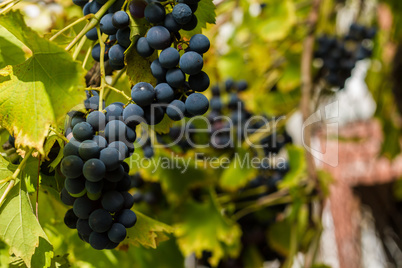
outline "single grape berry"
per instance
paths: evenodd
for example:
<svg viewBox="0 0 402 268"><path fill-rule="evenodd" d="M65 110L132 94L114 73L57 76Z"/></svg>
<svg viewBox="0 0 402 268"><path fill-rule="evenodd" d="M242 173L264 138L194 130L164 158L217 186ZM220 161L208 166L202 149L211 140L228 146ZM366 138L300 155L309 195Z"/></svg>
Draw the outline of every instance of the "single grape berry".
<svg viewBox="0 0 402 268"><path fill-rule="evenodd" d="M89 236L93 231L89 225L89 221L86 219L78 219L76 226L77 231L82 235Z"/></svg>
<svg viewBox="0 0 402 268"><path fill-rule="evenodd" d="M178 100L173 100L168 106L166 110L166 114L167 114L169 118L175 121L179 121L182 119L183 119L185 112L185 105L182 101Z"/></svg>
<svg viewBox="0 0 402 268"><path fill-rule="evenodd" d="M93 28L89 31L86 33L86 37L90 40L94 41L98 40L98 35L96 27L94 28Z"/></svg>
<svg viewBox="0 0 402 268"><path fill-rule="evenodd" d="M118 151L114 148L105 148L100 152L100 156L99 158L105 165L107 171L113 170L119 167L120 159L119 161L120 156Z"/></svg>
<svg viewBox="0 0 402 268"><path fill-rule="evenodd" d="M127 27L123 29L119 29L116 34L116 37L118 44L125 48L127 48L129 47L131 43L130 36L130 29L131 28Z"/></svg>
<svg viewBox="0 0 402 268"><path fill-rule="evenodd" d="M101 136L97 135L95 135L92 140L95 141L101 150L107 147L108 145L108 144L105 138Z"/></svg>
<svg viewBox="0 0 402 268"><path fill-rule="evenodd" d="M191 51L194 51L200 54L204 54L205 53L209 50L210 46L210 42L208 38L205 35L201 34L197 34L193 36L192 36L189 43L189 47Z"/></svg>
<svg viewBox="0 0 402 268"><path fill-rule="evenodd" d="M143 57L147 57L151 56L154 52L155 50L149 46L149 45L145 37L140 37L142 38L139 38L136 44L136 49L139 55Z"/></svg>
<svg viewBox="0 0 402 268"><path fill-rule="evenodd" d="M117 222L120 223L127 228L131 228L132 227L136 224L137 220L137 218L136 214L132 211L128 209L123 209L117 216Z"/></svg>
<svg viewBox="0 0 402 268"><path fill-rule="evenodd" d="M116 34L118 29L114 26L112 22L113 14L109 13L103 16L100 21L100 30L104 33L109 35L113 35Z"/></svg>
<svg viewBox="0 0 402 268"><path fill-rule="evenodd" d="M118 29L123 29L129 26L130 20L129 15L124 11L119 11L115 13L114 12L112 19L113 26L117 28Z"/></svg>
<svg viewBox="0 0 402 268"><path fill-rule="evenodd" d="M84 161L93 158L98 158L101 150L96 142L92 140L86 140L81 143L79 147L79 154L80 156Z"/></svg>
<svg viewBox="0 0 402 268"><path fill-rule="evenodd" d="M155 88L156 95L156 99L158 103L169 103L174 100L175 94L173 89L166 83L159 83Z"/></svg>
<svg viewBox="0 0 402 268"><path fill-rule="evenodd" d="M85 196L83 196L76 199L73 205L73 209L75 214L78 217L82 219L88 219L90 214L96 209L96 203Z"/></svg>
<svg viewBox="0 0 402 268"><path fill-rule="evenodd" d="M172 47L168 47L161 52L159 57L159 61L162 67L168 69L176 67L179 64L180 56L179 52L176 49Z"/></svg>
<svg viewBox="0 0 402 268"><path fill-rule="evenodd" d="M124 169L120 164L116 169L112 170L106 172L104 178L105 176L105 179L111 182L118 182L123 178L125 173L124 174Z"/></svg>
<svg viewBox="0 0 402 268"><path fill-rule="evenodd" d="M185 75L181 69L179 68L172 68L174 69L169 69L166 74L166 80L168 84L172 87L177 88L181 87L183 85L185 81Z"/></svg>
<svg viewBox="0 0 402 268"><path fill-rule="evenodd" d="M84 164L81 158L77 156L73 155L71 155L64 158L61 163L61 171L64 176L71 178L78 178L82 173L83 166Z"/></svg>
<svg viewBox="0 0 402 268"><path fill-rule="evenodd" d="M81 122L81 123L76 124L73 129L73 135L76 140L80 141L89 140L93 138L94 132L93 128L89 123L85 122Z"/></svg>
<svg viewBox="0 0 402 268"><path fill-rule="evenodd" d="M202 94L198 93L194 93L189 96L185 102L186 111L195 116L205 114L209 107L209 102L207 98Z"/></svg>
<svg viewBox="0 0 402 268"><path fill-rule="evenodd" d="M144 111L139 105L135 104L129 104L123 111L123 120L126 125L130 127L134 127L136 126L142 122L144 122Z"/></svg>
<svg viewBox="0 0 402 268"><path fill-rule="evenodd" d="M137 105L141 106L145 106L150 105L153 101L155 97L155 90L151 84L144 82L140 82L133 86L131 94L133 100Z"/></svg>
<svg viewBox="0 0 402 268"><path fill-rule="evenodd" d="M191 31L196 28L197 24L198 24L198 20L196 16L193 13L192 16L189 22L183 25L182 24L182 29L186 31Z"/></svg>
<svg viewBox="0 0 402 268"><path fill-rule="evenodd" d="M104 164L101 160L97 159L88 159L90 160L86 161L83 167L83 173L86 179L93 182L96 182L101 181L106 171L106 168Z"/></svg>
<svg viewBox="0 0 402 268"><path fill-rule="evenodd" d="M135 0L131 2L129 6L129 10L133 18L143 18L144 16L145 9L147 5L147 2L143 0Z"/></svg>
<svg viewBox="0 0 402 268"><path fill-rule="evenodd" d="M114 141L108 145L108 148L114 148L119 151L120 156L119 160L122 161L129 156L129 150L126 144L121 141Z"/></svg>
<svg viewBox="0 0 402 268"><path fill-rule="evenodd" d="M67 178L65 179L64 186L65 188L71 196L72 195L76 196L84 195L86 190L85 187L85 179L84 179L80 177L75 179Z"/></svg>
<svg viewBox="0 0 402 268"><path fill-rule="evenodd" d="M98 131L104 128L106 124L106 118L104 114L102 112L98 111L93 111L87 116L86 121L88 123L92 126L95 131Z"/></svg>
<svg viewBox="0 0 402 268"><path fill-rule="evenodd" d="M67 227L71 229L76 229L76 225L77 223L78 217L74 214L73 209L69 209L66 213L64 218L64 222Z"/></svg>
<svg viewBox="0 0 402 268"><path fill-rule="evenodd" d="M114 191L109 191L103 195L101 202L102 203L102 207L106 210L113 213L116 212L120 211L123 208L124 204L124 198L121 194L120 192Z"/></svg>
<svg viewBox="0 0 402 268"><path fill-rule="evenodd" d="M73 205L75 200L76 200L76 198L71 196L65 188L63 188L60 193L60 199L63 203L64 204L68 206L72 206Z"/></svg>
<svg viewBox="0 0 402 268"><path fill-rule="evenodd" d="M121 67L122 65L124 68L124 54L125 48L122 46L118 44L116 44L109 49L109 60L110 64L112 64L117 67Z"/></svg>
<svg viewBox="0 0 402 268"><path fill-rule="evenodd" d="M97 250L101 250L106 248L109 244L111 242L108 237L106 232L104 233L100 233L93 231L89 237L89 242L92 247Z"/></svg>
<svg viewBox="0 0 402 268"><path fill-rule="evenodd" d="M190 88L194 90L195 91L202 92L209 88L210 82L209 76L204 72L202 71L199 73L194 75L190 75L188 82L189 82Z"/></svg>
<svg viewBox="0 0 402 268"><path fill-rule="evenodd" d="M170 13L166 15L164 22L164 27L168 29L171 32L178 32L181 28L181 24L177 23L174 18L172 14Z"/></svg>
<svg viewBox="0 0 402 268"><path fill-rule="evenodd" d="M125 238L127 234L127 232L125 226L119 223L114 223L108 232L108 237L112 242L117 243L118 243L122 242Z"/></svg>
<svg viewBox="0 0 402 268"><path fill-rule="evenodd" d="M180 59L180 67L183 72L187 74L192 75L199 73L202 70L203 66L203 60L201 55L196 52L192 51L184 53Z"/></svg>
<svg viewBox="0 0 402 268"><path fill-rule="evenodd" d="M127 127L125 123L119 120L112 120L106 125L105 130L105 137L108 141L110 143L116 141L126 141L126 135Z"/></svg>
<svg viewBox="0 0 402 268"><path fill-rule="evenodd" d="M146 39L151 47L159 50L164 49L170 46L171 42L170 32L164 27L162 26L154 26L147 32Z"/></svg>
<svg viewBox="0 0 402 268"><path fill-rule="evenodd" d="M103 209L97 209L91 213L88 220L89 221L89 225L93 231L100 233L107 232L111 227L113 223L113 219L109 212Z"/></svg>
<svg viewBox="0 0 402 268"><path fill-rule="evenodd" d="M66 144L63 150L63 153L64 157L71 155L74 155L79 156L79 154L78 149L81 143L76 140L75 138L71 138L69 142L69 143Z"/></svg>
<svg viewBox="0 0 402 268"><path fill-rule="evenodd" d="M131 209L131 208L134 204L134 199L133 195L128 192L125 191L121 192L121 193L124 199L124 203L123 208L127 209ZM130 183L131 185L131 180Z"/></svg>
<svg viewBox="0 0 402 268"><path fill-rule="evenodd" d="M150 65L152 75L159 81L164 81L166 76L167 70L168 69L163 68L159 60L160 59L156 59L151 63L151 67Z"/></svg>
<svg viewBox="0 0 402 268"><path fill-rule="evenodd" d="M173 9L172 14L176 22L182 25L188 23L191 19L193 13L191 9L187 4L179 3Z"/></svg>
<svg viewBox="0 0 402 268"><path fill-rule="evenodd" d="M149 4L148 4L145 9L144 11L144 15L147 21L151 23L158 23L163 22L165 18L166 12L164 8L160 3L153 2Z"/></svg>

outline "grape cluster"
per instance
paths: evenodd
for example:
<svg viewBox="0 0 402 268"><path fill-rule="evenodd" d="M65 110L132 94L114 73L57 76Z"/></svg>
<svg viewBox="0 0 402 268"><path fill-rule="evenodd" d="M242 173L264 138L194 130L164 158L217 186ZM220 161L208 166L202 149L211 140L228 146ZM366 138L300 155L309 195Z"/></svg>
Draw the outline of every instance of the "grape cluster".
<svg viewBox="0 0 402 268"><path fill-rule="evenodd" d="M64 157L61 163L61 172L66 178L61 195L61 199L64 204L74 206L66 213L65 220L66 225L71 228L76 228L81 239L89 243L94 249L113 249L126 237L126 229L134 226L137 219L135 213L130 210L134 203L134 198L128 191L131 187L131 180L128 174L129 170L128 163L122 162L134 152L134 141L136 140L135 123L128 118L124 121L124 105L120 103L113 103L101 111L91 109L87 115L76 111L71 120L72 136L64 148Z"/></svg>
<svg viewBox="0 0 402 268"><path fill-rule="evenodd" d="M148 4L143 1L133 1L130 5L130 12L134 18L144 18L153 25L147 32L145 37L140 37L135 44L136 49L139 55L145 58L153 55L155 51L160 51L159 58L154 60L151 65L151 71L153 75L157 80L157 84L155 87L155 103L164 104L167 116L174 121L178 121L186 117L190 117L204 114L209 109L209 103L207 97L197 92L204 92L210 86L210 79L206 73L202 71L204 63L202 55L208 51L210 47L210 41L205 35L199 34L193 35L188 43L183 41L179 33L181 29L189 31L195 28L197 24L197 19L194 13L198 6L199 0L182 0L173 6L172 11L167 14L165 7L156 1ZM184 44L188 45L188 48L180 55ZM171 47L173 42L176 47Z"/></svg>
<svg viewBox="0 0 402 268"><path fill-rule="evenodd" d="M123 0L117 0L108 10L108 11L101 19L99 23L100 31L108 36L105 46L105 51L104 58L113 70L119 70L123 69L125 65L124 60L124 52L131 44L129 23L130 25L130 17L125 11L121 10L125 1ZM85 15L97 13L108 0L94 0L90 2L87 0L72 0L75 4L83 7L83 14ZM99 43L96 43L92 49L92 56L95 61L100 61L101 48ZM86 33L86 37L90 40L96 41L98 38L97 28L95 27Z"/></svg>
<svg viewBox="0 0 402 268"><path fill-rule="evenodd" d="M323 65L320 71L325 76L325 80L331 85L341 88L344 88L346 79L350 77L357 61L371 57L372 53L372 49L370 46L370 40L375 37L376 31L374 28L367 28L361 25L353 23L350 27L349 33L341 40L339 40L335 37L326 36L322 36L317 39L318 48L315 52L315 58L322 59Z"/></svg>

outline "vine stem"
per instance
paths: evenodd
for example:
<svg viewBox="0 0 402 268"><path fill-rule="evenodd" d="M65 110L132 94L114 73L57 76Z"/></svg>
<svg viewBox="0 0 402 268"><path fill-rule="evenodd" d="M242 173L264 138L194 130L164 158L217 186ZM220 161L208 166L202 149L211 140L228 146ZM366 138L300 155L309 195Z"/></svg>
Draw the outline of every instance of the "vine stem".
<svg viewBox="0 0 402 268"><path fill-rule="evenodd" d="M52 36L49 40L49 41L53 41L63 33L69 29L73 27L83 21L93 18L94 16L93 14L89 14L85 16L78 19L72 23L62 29Z"/></svg>
<svg viewBox="0 0 402 268"><path fill-rule="evenodd" d="M71 50L71 49L88 31L97 26L101 18L114 3L117 0L110 0L103 5L101 9L97 12L89 22L81 31L72 41L65 49L67 51Z"/></svg>
<svg viewBox="0 0 402 268"><path fill-rule="evenodd" d="M13 174L7 178L1 181L0 180L0 184L7 183L5 182L10 182L5 191L0 199L0 208L1 206L8 194L14 186L15 185L15 181L18 176L23 168L25 167L26 163L32 154L34 150L35 149L30 149L26 154L25 156Z"/></svg>
<svg viewBox="0 0 402 268"><path fill-rule="evenodd" d="M7 0L9 1L5 1L1 3L0 4L0 8L1 8L10 4L11 3L15 2L15 0Z"/></svg>
<svg viewBox="0 0 402 268"><path fill-rule="evenodd" d="M107 85L105 86L112 90L120 94L125 97L128 101L131 101L131 98L124 93L124 91L120 90L109 85Z"/></svg>
<svg viewBox="0 0 402 268"><path fill-rule="evenodd" d="M103 110L103 103L104 91L106 84L106 78L104 60L105 48L105 44L102 39L102 34L99 27L97 27L97 31L100 47L100 68L101 82L99 96L99 111Z"/></svg>
<svg viewBox="0 0 402 268"><path fill-rule="evenodd" d="M73 56L73 60L76 60L81 50L85 44L86 40L87 42L87 38L88 37L84 36L83 37L78 45L75 50Z"/></svg>
<svg viewBox="0 0 402 268"><path fill-rule="evenodd" d="M88 61L91 54L92 49L94 42L87 51L86 55L82 64L82 66L85 70L85 66L86 66Z"/></svg>
<svg viewBox="0 0 402 268"><path fill-rule="evenodd" d="M302 81L301 90L301 100L300 109L302 113L303 121L304 123L311 114L312 110L311 109L310 100L312 99L312 95L314 87L312 71L312 65L314 49L315 35L316 26L318 21L319 16L319 12L321 0L314 0L312 3L312 7L310 12L308 21L309 25L308 30L308 34L303 43L303 51L301 61L301 83ZM307 164L307 169L309 178L317 182L316 171L314 160L312 155L306 150L305 153ZM310 149L311 143L311 139L312 131L310 127L304 128L304 136L305 146Z"/></svg>

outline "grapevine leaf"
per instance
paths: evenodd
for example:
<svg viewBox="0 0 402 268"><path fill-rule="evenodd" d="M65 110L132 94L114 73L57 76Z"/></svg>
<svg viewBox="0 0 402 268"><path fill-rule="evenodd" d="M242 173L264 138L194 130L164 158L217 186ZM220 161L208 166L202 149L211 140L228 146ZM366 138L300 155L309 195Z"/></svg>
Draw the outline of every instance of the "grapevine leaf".
<svg viewBox="0 0 402 268"><path fill-rule="evenodd" d="M163 263L163 268L184 268L184 258L179 250L174 238L172 238L167 241L161 244L155 249L149 249L142 247L131 247L130 249L131 253L135 259L136 263L135 267L139 268L158 267Z"/></svg>
<svg viewBox="0 0 402 268"><path fill-rule="evenodd" d="M173 233L173 229L172 227L148 217L141 213L135 210L137 217L137 224L132 228L127 229L127 239L122 243L126 242L137 246L141 245L145 247L156 248L160 242L168 240L170 238L165 234Z"/></svg>
<svg viewBox="0 0 402 268"><path fill-rule="evenodd" d="M222 176L220 182L220 186L225 189L230 191L234 191L240 188L245 186L250 180L256 176L257 170L250 165L251 157L254 157L250 153L243 149L239 148L235 158L231 162L229 167L223 171Z"/></svg>
<svg viewBox="0 0 402 268"><path fill-rule="evenodd" d="M198 8L194 14L197 18L198 22L196 28L190 31L183 31L185 30L180 31L182 35L188 38L196 34L202 33L202 29L207 27L207 23L211 24L215 24L216 20L216 15L215 10L216 8L212 0L201 0L198 4Z"/></svg>
<svg viewBox="0 0 402 268"><path fill-rule="evenodd" d="M10 33L4 27L0 26L0 68L3 68L9 65L19 64L25 61L25 53L23 49L23 44Z"/></svg>
<svg viewBox="0 0 402 268"><path fill-rule="evenodd" d="M28 267L43 267L47 263L52 256L52 248L47 237L33 213L32 208L25 185L24 180L19 180L8 194L4 202L0 208L0 239L7 243L14 254L22 259ZM12 174L15 166L9 164L4 158L0 158L0 177L4 178ZM0 195L3 194L8 185L7 183L0 186Z"/></svg>
<svg viewBox="0 0 402 268"><path fill-rule="evenodd" d="M241 229L236 223L227 218L222 215L214 197L212 197L204 203L189 202L183 207L183 211L180 215L180 223L176 225L176 229L175 233L179 247L184 256L188 256L194 252L198 258L202 258L202 251L209 251L213 254L209 261L212 266L217 266L220 260L226 255L234 257L239 253L240 245Z"/></svg>
<svg viewBox="0 0 402 268"><path fill-rule="evenodd" d="M85 82L83 69L78 63L73 61L69 53L65 52L63 49L43 38L25 25L22 15L16 12L10 12L5 16L0 16L0 24L4 27L23 43L31 49L33 56L23 63L15 66L8 66L0 71L0 124L16 137L16 144L35 148L43 154L43 146L45 138L51 125L61 124L67 112L85 99L84 88Z"/></svg>

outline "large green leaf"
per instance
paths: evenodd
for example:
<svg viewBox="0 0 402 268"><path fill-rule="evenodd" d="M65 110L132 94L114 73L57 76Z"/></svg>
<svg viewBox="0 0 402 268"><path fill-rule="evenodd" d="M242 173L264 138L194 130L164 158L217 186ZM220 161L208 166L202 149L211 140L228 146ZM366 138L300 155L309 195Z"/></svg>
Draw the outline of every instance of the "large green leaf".
<svg viewBox="0 0 402 268"><path fill-rule="evenodd" d="M141 213L135 210L137 217L137 223L134 227L127 229L127 239L122 243L126 242L137 246L141 245L145 247L156 248L159 243L165 241L169 239L167 235L173 232L173 228L165 224L148 217Z"/></svg>
<svg viewBox="0 0 402 268"><path fill-rule="evenodd" d="M49 263L52 256L52 248L45 233L42 229L33 212L32 208L25 185L24 180L19 180L8 194L3 204L0 208L0 239L4 241L9 245L12 252L23 260L28 267L42 267ZM4 158L0 157L0 178L4 178L11 175L15 169L15 166L9 164ZM8 184L7 183L0 186L0 196L2 196Z"/></svg>
<svg viewBox="0 0 402 268"><path fill-rule="evenodd" d="M225 256L235 256L239 253L240 247L240 243L241 229L236 223L227 218L221 213L216 201L212 195L211 198L204 203L189 202L183 206L183 211L178 216L180 221L176 226L175 233L177 237L177 241L180 249L185 256L195 253L197 257L201 258L203 250L212 252L212 256L209 261L213 266L217 266L220 260Z"/></svg>
<svg viewBox="0 0 402 268"><path fill-rule="evenodd" d="M58 46L41 37L25 25L22 15L16 12L10 12L5 16L0 16L0 24L32 50L33 56L23 63L15 66L8 66L0 71L0 124L15 136L17 145L33 147L43 153L43 143L51 125L56 125L62 123L66 113L76 105L80 104L85 99L84 88L85 82L83 69L78 63L74 62L69 54Z"/></svg>

